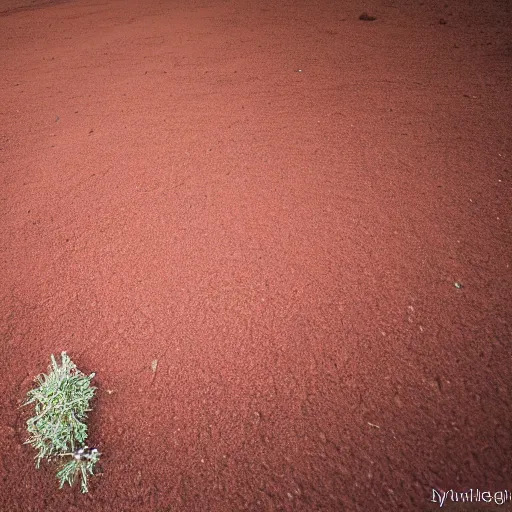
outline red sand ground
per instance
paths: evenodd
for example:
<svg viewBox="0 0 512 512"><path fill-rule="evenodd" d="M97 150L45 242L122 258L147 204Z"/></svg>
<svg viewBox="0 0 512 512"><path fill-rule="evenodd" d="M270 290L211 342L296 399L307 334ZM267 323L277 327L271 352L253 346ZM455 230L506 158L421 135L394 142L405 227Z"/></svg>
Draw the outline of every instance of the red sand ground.
<svg viewBox="0 0 512 512"><path fill-rule="evenodd" d="M0 511L411 511L436 509L431 489L512 490L511 385L511 221L512 7L508 1L307 1L215 0L214 4L197 1L0 1L1 330ZM91 480L91 493L82 496L78 488L58 490L53 467L36 471L24 424L30 411L19 408L36 374L47 370L50 354L66 350L84 372L97 372L98 395L90 421L90 444L103 451L102 474ZM378 18L372 22L358 20L363 10ZM494 510L493 505L478 503L468 510Z"/></svg>

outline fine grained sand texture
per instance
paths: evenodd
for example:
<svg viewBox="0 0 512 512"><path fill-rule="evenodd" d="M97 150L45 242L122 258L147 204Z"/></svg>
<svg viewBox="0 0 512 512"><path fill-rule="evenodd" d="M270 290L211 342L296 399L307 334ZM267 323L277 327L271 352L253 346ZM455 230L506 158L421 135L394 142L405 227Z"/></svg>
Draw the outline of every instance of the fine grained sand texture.
<svg viewBox="0 0 512 512"><path fill-rule="evenodd" d="M100 1L0 1L0 315L0 511L71 512L406 511L440 509L432 490L511 490L511 189L512 18L508 1L301 1ZM36 375L47 369L51 355L65 350L84 373L96 372L97 397L90 418L90 443L103 453L100 476L91 479L89 495L81 495L79 488L58 490L53 467L35 470L24 424L31 411L20 407ZM474 510L492 510L493 504L473 503Z"/></svg>

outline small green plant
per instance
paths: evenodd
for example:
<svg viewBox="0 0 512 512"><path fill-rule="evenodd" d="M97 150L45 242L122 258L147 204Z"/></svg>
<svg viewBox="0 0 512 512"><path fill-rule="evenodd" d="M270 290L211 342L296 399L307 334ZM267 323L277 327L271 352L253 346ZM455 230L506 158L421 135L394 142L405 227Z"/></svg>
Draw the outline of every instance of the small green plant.
<svg viewBox="0 0 512 512"><path fill-rule="evenodd" d="M35 404L35 415L27 421L27 429L31 435L25 443L31 445L39 452L36 456L36 468L39 468L42 460L51 461L58 458L61 463L57 474L61 489L66 483L73 485L77 478L81 479L81 489L83 493L88 492L88 477L94 474L94 467L100 456L98 450L89 448L85 444L88 434L85 420L90 409L89 403L97 389L90 384L95 374L87 376L80 371L64 351L61 355L62 361L60 367L52 353L48 374L41 374L35 380L40 386L28 392L28 398L24 405Z"/></svg>

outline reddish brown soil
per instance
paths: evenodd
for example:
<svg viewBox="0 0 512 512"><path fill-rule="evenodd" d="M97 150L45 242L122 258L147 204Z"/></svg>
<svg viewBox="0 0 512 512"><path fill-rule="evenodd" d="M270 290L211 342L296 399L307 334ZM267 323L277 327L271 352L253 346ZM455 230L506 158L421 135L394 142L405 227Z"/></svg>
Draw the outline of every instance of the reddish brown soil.
<svg viewBox="0 0 512 512"><path fill-rule="evenodd" d="M371 1L325 0L320 2L245 0L52 1L4 0L0 2L1 331L0 502L1 511L410 511L436 509L431 489L512 489L511 335L512 173L512 8L508 1ZM97 399L90 420L90 444L103 451L102 474L91 480L91 493L82 496L78 488L58 490L53 467L35 470L24 424L30 411L20 408L34 376L47 369L50 356L66 350L84 372L96 371ZM470 510L494 510L480 502ZM376 21L359 20L364 11Z"/></svg>

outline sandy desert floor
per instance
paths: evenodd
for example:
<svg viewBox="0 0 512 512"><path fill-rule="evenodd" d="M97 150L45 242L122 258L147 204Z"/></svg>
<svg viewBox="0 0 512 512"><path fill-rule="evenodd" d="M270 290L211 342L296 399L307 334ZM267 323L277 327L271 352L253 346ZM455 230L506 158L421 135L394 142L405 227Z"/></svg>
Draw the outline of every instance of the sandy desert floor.
<svg viewBox="0 0 512 512"><path fill-rule="evenodd" d="M324 0L315 2L250 0L110 0L44 1L0 0L0 397L0 511L72 512L405 511L436 510L433 490L512 491L512 335L512 5L507 1ZM59 491L53 467L35 470L25 425L30 411L20 407L37 374L47 370L51 355L65 350L85 373L96 372L97 395L90 418L90 444L103 452L100 475L92 479L89 495L71 487ZM495 503L473 503L471 510L506 510ZM364 11L376 20L359 20ZM452 502L444 510L463 510Z"/></svg>

